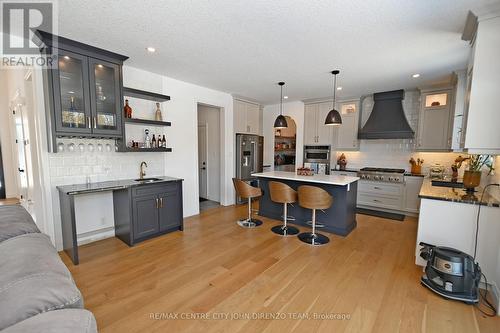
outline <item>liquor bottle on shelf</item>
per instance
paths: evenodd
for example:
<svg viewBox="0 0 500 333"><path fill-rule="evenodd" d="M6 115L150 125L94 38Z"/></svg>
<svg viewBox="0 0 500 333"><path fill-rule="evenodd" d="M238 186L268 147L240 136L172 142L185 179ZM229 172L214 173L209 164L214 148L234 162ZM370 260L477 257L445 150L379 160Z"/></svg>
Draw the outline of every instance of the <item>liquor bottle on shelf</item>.
<svg viewBox="0 0 500 333"><path fill-rule="evenodd" d="M165 134L164 136L163 134L162 141L162 147L165 148L167 147L166 142Z"/></svg>
<svg viewBox="0 0 500 333"><path fill-rule="evenodd" d="M151 139L149 135L149 130L147 129L145 129L145 148L151 148Z"/></svg>
<svg viewBox="0 0 500 333"><path fill-rule="evenodd" d="M151 144L151 148L157 148L158 146L157 147L157 143L154 133L153 135Z"/></svg>
<svg viewBox="0 0 500 333"><path fill-rule="evenodd" d="M157 121L162 121L162 115L160 107L160 103L157 102L156 104L155 119Z"/></svg>
<svg viewBox="0 0 500 333"><path fill-rule="evenodd" d="M125 101L124 111L125 117L126 118L132 118L132 109L129 105L129 102L127 98Z"/></svg>

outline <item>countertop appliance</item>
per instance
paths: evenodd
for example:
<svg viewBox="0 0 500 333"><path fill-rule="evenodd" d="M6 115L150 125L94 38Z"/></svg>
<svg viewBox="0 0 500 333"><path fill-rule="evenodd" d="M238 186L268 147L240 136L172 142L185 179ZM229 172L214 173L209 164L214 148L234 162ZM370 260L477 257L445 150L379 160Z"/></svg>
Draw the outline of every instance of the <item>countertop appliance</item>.
<svg viewBox="0 0 500 333"><path fill-rule="evenodd" d="M328 145L305 145L304 148L304 167L307 167L313 169L315 173L326 174L330 174L330 163L331 147Z"/></svg>
<svg viewBox="0 0 500 333"><path fill-rule="evenodd" d="M474 262L473 257L465 253L455 249L446 247L439 247L421 242L419 246L423 246L420 252L420 257L427 261L424 274L421 279L421 283L434 292L446 298L456 300L462 301L468 304L478 303L479 299L478 287L481 276L481 270L478 264Z"/></svg>
<svg viewBox="0 0 500 333"><path fill-rule="evenodd" d="M358 176L363 180L376 181L381 182L400 183L404 183L404 177L405 169L380 168L370 167L366 167L358 170Z"/></svg>
<svg viewBox="0 0 500 333"><path fill-rule="evenodd" d="M246 134L238 134L236 136L236 178L249 182L253 186L258 186L258 180L250 175L253 173L259 173L263 171L263 157L264 137L262 136ZM243 203L247 200L241 200L241 198L237 197L237 203Z"/></svg>

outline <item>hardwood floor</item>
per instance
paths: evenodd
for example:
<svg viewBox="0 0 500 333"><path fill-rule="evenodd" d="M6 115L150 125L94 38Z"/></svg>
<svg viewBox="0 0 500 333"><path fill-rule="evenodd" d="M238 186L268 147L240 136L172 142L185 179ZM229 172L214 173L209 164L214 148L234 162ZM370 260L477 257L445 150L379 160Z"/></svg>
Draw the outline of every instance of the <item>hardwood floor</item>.
<svg viewBox="0 0 500 333"><path fill-rule="evenodd" d="M458 302L444 300L420 285L419 280L422 270L413 263L417 224L415 218L407 218L403 223L358 214L358 227L346 238L328 234L332 242L322 247L313 248L299 241L296 237L282 238L268 230L279 222L263 218L264 225L250 231L240 227L233 221L245 215L246 206L211 209L198 216L185 219L185 232L176 232L140 244L131 248L114 238L82 246L80 252L81 265L73 266L66 254L61 254L84 296L85 306L95 314L100 332L409 332L500 332L500 318L485 318L474 307ZM313 314L347 314L349 319L314 319ZM210 318L189 319L185 316L206 315ZM258 319L250 319L245 316L268 316ZM238 319L222 319L224 314ZM272 315L279 317L275 320L269 319Z"/></svg>
<svg viewBox="0 0 500 333"><path fill-rule="evenodd" d="M20 202L18 198L9 198L5 199L0 199L0 206L5 205L11 205L20 204Z"/></svg>

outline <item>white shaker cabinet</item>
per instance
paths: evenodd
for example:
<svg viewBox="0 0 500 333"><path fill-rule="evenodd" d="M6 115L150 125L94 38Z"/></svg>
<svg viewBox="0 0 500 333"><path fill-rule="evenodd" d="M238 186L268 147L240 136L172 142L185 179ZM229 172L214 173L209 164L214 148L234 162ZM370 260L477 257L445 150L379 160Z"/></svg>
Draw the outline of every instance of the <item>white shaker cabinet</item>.
<svg viewBox="0 0 500 333"><path fill-rule="evenodd" d="M305 104L304 123L304 144L309 145L332 145L333 130L332 126L326 125L324 124L326 117L332 106L332 102L324 102L320 103Z"/></svg>
<svg viewBox="0 0 500 333"><path fill-rule="evenodd" d="M452 89L444 89L442 90L422 90L417 139L417 151L451 151L453 124Z"/></svg>
<svg viewBox="0 0 500 333"><path fill-rule="evenodd" d="M236 99L235 98L233 108L233 117L234 127L235 133L261 134L261 120L262 118L260 105Z"/></svg>
<svg viewBox="0 0 500 333"><path fill-rule="evenodd" d="M424 178L420 176L405 176L405 183L404 185L405 189L404 210L407 212L418 213L420 205L420 198L418 197Z"/></svg>
<svg viewBox="0 0 500 333"><path fill-rule="evenodd" d="M490 18L479 19L475 40L473 58L473 72L470 90L470 97L468 109L467 122L465 141L465 147L471 153L481 153L500 154L500 113L498 108L500 88L500 17L497 13L497 17Z"/></svg>
<svg viewBox="0 0 500 333"><path fill-rule="evenodd" d="M337 103L337 109L340 113L342 118L342 124L338 126L334 132L335 137L334 140L336 143L334 148L337 150L359 150L359 141L357 137L359 125L359 100L353 100L351 101L343 101Z"/></svg>

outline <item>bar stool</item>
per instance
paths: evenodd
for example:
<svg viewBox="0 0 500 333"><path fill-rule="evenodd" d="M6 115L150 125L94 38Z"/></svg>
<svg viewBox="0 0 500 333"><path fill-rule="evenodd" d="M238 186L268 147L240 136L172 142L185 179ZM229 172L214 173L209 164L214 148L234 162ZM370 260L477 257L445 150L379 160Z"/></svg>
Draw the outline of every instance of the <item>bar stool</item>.
<svg viewBox="0 0 500 333"><path fill-rule="evenodd" d="M315 246L325 244L329 242L329 238L322 234L316 233L316 209L327 209L333 204L333 199L330 194L321 188L313 186L303 185L298 188L298 195L299 205L305 208L312 210L312 232L299 233L298 237L301 241Z"/></svg>
<svg viewBox="0 0 500 333"><path fill-rule="evenodd" d="M252 199L262 196L262 191L260 188L254 187L243 181L239 179L233 178L233 183L236 191L239 196L244 199L248 199L248 218L238 220L237 222L241 227L248 228L254 228L262 224L262 221L252 218L252 209L251 205L252 203Z"/></svg>
<svg viewBox="0 0 500 333"><path fill-rule="evenodd" d="M269 181L269 188L271 200L274 202L281 203L283 204L283 225L278 225L271 228L274 233L284 236L295 235L299 233L298 229L292 226L288 226L287 223L288 218L287 211L287 204L297 202L297 192L287 185L283 183L274 181Z"/></svg>

